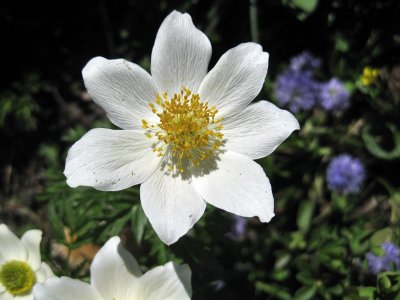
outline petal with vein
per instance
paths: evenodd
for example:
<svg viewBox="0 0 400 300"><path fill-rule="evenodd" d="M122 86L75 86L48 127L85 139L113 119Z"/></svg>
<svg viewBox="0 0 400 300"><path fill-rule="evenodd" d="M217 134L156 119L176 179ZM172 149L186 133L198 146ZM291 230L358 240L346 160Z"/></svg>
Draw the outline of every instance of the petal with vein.
<svg viewBox="0 0 400 300"><path fill-rule="evenodd" d="M66 165L64 173L67 178L68 185L72 187L83 186L91 186L99 190L108 191L115 191L125 189L143 182L152 174L159 164L160 159L152 150L153 141L145 136L143 131L129 130L93 129L86 134L70 148L66 161Z"/></svg>
<svg viewBox="0 0 400 300"><path fill-rule="evenodd" d="M13 234L5 224L0 224L0 255L5 261L12 260L19 260L26 261L27 256L27 252L21 241Z"/></svg>
<svg viewBox="0 0 400 300"><path fill-rule="evenodd" d="M110 120L117 126L124 129L141 129L142 119L152 121L156 116L152 113L148 104L156 98L157 92L153 81L150 75L139 66L135 64L122 59L108 60L102 57L96 57L89 61L82 71L84 82L88 92L95 102L105 110Z"/></svg>
<svg viewBox="0 0 400 300"><path fill-rule="evenodd" d="M145 213L157 234L163 242L169 245L177 241L182 236L187 233L204 213L206 205L200 196L187 180L182 180L181 176L175 176L167 175L161 170L157 170L150 178L141 185L140 192L141 202Z"/></svg>
<svg viewBox="0 0 400 300"><path fill-rule="evenodd" d="M199 86L207 72L208 65L211 55L211 45L206 35L196 28L193 23L190 15L172 11L166 18L161 25L157 34L151 57L151 72L159 92L162 93L166 92L171 95L180 91L183 86L189 89L193 92L197 92Z"/></svg>
<svg viewBox="0 0 400 300"><path fill-rule="evenodd" d="M25 232L23 236L21 237L21 241L25 247L25 248L27 252L27 262L35 272L40 267L41 261L40 244L42 237L42 232L39 230L30 230L26 232Z"/></svg>
<svg viewBox="0 0 400 300"><path fill-rule="evenodd" d="M201 176L193 178L193 184L197 191L203 198L207 202L219 208L234 214L245 217L249 217L258 216L262 222L269 222L274 215L274 202L270 184L268 179L260 165L244 155L228 151L220 154L216 162L216 167L206 176Z"/></svg>
<svg viewBox="0 0 400 300"><path fill-rule="evenodd" d="M102 296L105 299L126 299L125 296L131 294L133 286L142 273L135 259L122 245L119 237L113 237L104 245L96 255L91 266L91 283Z"/></svg>
<svg viewBox="0 0 400 300"><path fill-rule="evenodd" d="M262 47L254 43L243 43L229 50L222 56L214 67L207 75L204 79L200 87L199 92L201 98L204 102L208 101L209 105L217 107L219 116L226 117L241 111L245 107L258 95L262 88L268 69L268 53L262 51Z"/></svg>
<svg viewBox="0 0 400 300"><path fill-rule="evenodd" d="M100 300L104 300L91 285L80 281L66 277L57 278L57 277L47 279L44 284L37 284L34 286L33 293L36 300Z"/></svg>
<svg viewBox="0 0 400 300"><path fill-rule="evenodd" d="M261 101L250 105L241 112L225 119L223 122L223 131L225 143L225 148L232 151L243 154L253 159L258 159L266 156L273 152L293 131L300 128L299 124L295 117L288 111L280 109L273 104L266 101Z"/></svg>
<svg viewBox="0 0 400 300"><path fill-rule="evenodd" d="M160 266L153 269L144 274L138 281L135 287L133 299L161 299L172 300L177 299L181 300L190 299L192 294L191 281L191 272L188 266L184 265L180 266L172 262L170 262L162 266Z"/></svg>

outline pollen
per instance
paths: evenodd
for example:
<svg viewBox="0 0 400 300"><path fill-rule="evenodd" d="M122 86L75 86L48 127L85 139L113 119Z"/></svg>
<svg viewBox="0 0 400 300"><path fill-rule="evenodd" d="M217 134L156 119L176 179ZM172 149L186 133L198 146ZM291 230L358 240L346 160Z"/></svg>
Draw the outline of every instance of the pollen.
<svg viewBox="0 0 400 300"><path fill-rule="evenodd" d="M15 296L23 295L31 291L36 281L35 274L29 265L25 262L16 260L11 261L7 262L0 267L0 282L5 288L9 293Z"/></svg>
<svg viewBox="0 0 400 300"><path fill-rule="evenodd" d="M172 98L166 93L157 96L154 102L149 103L150 110L159 117L159 122L156 124L152 124L146 120L142 120L142 128L146 130L145 137L152 138L156 138L157 142L152 150L159 156L165 158L170 171L176 170L182 174L187 167L194 166L198 166L201 162L217 153L220 149L222 145L223 134L221 133L223 118L216 118L218 111L215 106L209 106L208 102L202 102L199 94L192 93L189 89L183 87L179 93L173 95Z"/></svg>

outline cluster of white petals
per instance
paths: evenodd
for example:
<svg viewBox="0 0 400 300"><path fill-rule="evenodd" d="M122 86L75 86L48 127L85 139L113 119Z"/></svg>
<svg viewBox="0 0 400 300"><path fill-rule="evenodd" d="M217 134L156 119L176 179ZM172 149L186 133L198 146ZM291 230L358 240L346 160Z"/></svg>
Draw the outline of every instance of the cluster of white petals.
<svg viewBox="0 0 400 300"><path fill-rule="evenodd" d="M0 300L33 300L34 298L32 291L34 285L38 283L42 283L48 278L54 276L53 273L47 264L41 261L40 244L42 237L42 232L39 230L28 230L19 240L9 229L6 225L0 223Z"/></svg>
<svg viewBox="0 0 400 300"><path fill-rule="evenodd" d="M211 70L207 73L211 52L210 40L194 26L189 15L173 11L163 22L157 34L151 57L151 75L138 65L122 59L110 60L100 57L93 58L82 71L86 88L93 100L105 110L109 119L122 130L100 129L91 130L72 146L69 151L64 172L71 187L90 186L102 191L117 191L139 184L141 201L145 214L162 241L168 244L174 243L190 229L203 214L207 203L232 213L246 217L258 216L262 222L269 222L274 215L274 202L269 180L262 169L254 160L267 156L295 130L299 128L299 124L292 114L266 101L261 101L251 104L262 88L267 73L269 56L260 45L253 43L244 43L227 51Z"/></svg>
<svg viewBox="0 0 400 300"><path fill-rule="evenodd" d="M183 300L190 299L192 294L191 285L191 272L188 266L184 265L178 265L172 262L157 267L143 274L140 269L136 260L122 245L119 237L112 237L100 250L95 257L91 265L91 284L66 277L57 278L56 277L46 280L44 284L36 284L33 292L36 300L140 300L154 300L158 299L173 300Z"/></svg>

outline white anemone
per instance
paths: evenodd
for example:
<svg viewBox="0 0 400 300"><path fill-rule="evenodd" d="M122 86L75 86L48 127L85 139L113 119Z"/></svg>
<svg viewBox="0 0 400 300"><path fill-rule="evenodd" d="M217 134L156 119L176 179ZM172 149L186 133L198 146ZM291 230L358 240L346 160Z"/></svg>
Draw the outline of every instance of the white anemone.
<svg viewBox="0 0 400 300"><path fill-rule="evenodd" d="M34 300L32 289L36 283L42 283L48 278L54 276L52 271L46 263L41 262L40 245L42 234L41 230L29 230L19 239L12 233L6 225L0 223L0 300Z"/></svg>
<svg viewBox="0 0 400 300"><path fill-rule="evenodd" d="M181 300L190 299L192 293L191 288L191 272L188 266L184 265L180 266L172 262L166 264L155 268L142 275L142 273L135 259L121 244L119 237L113 237L104 245L96 255L91 266L91 284L86 283L66 277L47 279L44 284L37 284L34 288L33 292L36 300L135 300L139 299L146 300L164 299L168 300L177 299Z"/></svg>
<svg viewBox="0 0 400 300"><path fill-rule="evenodd" d="M269 222L274 215L274 206L270 183L263 170L254 160L267 156L295 130L299 128L299 124L292 114L266 101L250 104L262 88L268 68L268 54L256 43L244 43L227 51L207 74L208 65L211 54L211 45L207 37L194 26L189 15L174 11L163 21L156 38L151 57L151 76L138 65L122 59L110 60L100 57L93 58L82 71L86 88L95 102L103 108L112 122L124 130L92 129L69 149L64 172L71 187L90 186L102 191L118 191L141 183L141 201L144 211L161 240L168 244L173 243L190 229L204 213L206 202L232 213L246 217L258 216L262 222Z"/></svg>

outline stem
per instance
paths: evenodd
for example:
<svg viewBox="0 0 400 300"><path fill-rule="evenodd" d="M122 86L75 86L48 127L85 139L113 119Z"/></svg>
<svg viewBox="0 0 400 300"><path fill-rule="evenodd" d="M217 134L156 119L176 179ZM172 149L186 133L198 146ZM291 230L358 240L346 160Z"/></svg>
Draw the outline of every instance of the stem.
<svg viewBox="0 0 400 300"><path fill-rule="evenodd" d="M257 0L249 0L250 3L249 8L250 26L252 41L258 43L259 41L258 21L258 15Z"/></svg>

